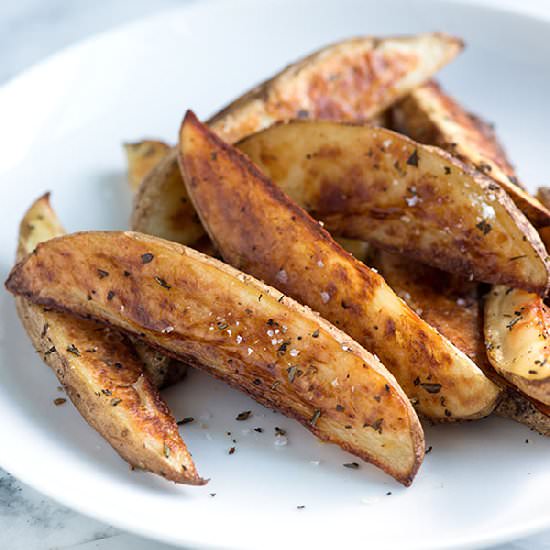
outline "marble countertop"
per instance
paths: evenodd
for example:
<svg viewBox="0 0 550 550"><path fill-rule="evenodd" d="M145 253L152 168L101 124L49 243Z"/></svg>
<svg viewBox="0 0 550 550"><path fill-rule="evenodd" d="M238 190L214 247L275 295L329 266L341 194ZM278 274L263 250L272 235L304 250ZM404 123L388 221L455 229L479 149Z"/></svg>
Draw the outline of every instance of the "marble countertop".
<svg viewBox="0 0 550 550"><path fill-rule="evenodd" d="M128 21L187 3L189 0L85 0L77 2L67 0L19 0L15 2L0 2L0 50L2 54L0 65L0 85L24 69L73 42ZM173 547L139 538L81 515L54 502L21 483L7 472L0 469L0 548L8 550L51 550L55 549L102 550L169 550ZM531 538L501 546L492 550L537 550L550 549L550 533L544 533ZM550 2L546 0L482 0L512 6L521 5L522 9L537 13L545 12L550 18Z"/></svg>

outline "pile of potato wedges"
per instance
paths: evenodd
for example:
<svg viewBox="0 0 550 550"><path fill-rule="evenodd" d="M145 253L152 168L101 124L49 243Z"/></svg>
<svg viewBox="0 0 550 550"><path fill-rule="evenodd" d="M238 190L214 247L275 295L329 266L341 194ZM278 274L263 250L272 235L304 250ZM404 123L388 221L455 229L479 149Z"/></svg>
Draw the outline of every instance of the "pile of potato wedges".
<svg viewBox="0 0 550 550"><path fill-rule="evenodd" d="M396 38L359 37L328 46L292 64L201 123L191 110L184 115L176 147L156 140L126 144L129 183L135 192L130 231L65 233L45 194L33 203L21 221L16 263L6 283L29 337L83 416L128 463L179 483L204 484L159 389L183 379L187 368L198 368L243 391L262 404L296 419L322 440L329 441L375 465L407 486L413 481L425 454L424 436L419 417L436 423L475 420L497 413L550 436L550 367L547 344L550 315L545 300L549 288L550 192L542 188L535 198L522 186L491 125L466 110L433 80L435 73L462 52L462 40L438 32Z"/></svg>

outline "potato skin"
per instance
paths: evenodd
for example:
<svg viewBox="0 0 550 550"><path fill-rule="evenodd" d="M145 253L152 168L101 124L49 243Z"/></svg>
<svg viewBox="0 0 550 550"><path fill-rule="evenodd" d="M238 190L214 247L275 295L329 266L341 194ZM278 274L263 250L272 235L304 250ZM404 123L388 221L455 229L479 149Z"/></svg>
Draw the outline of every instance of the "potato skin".
<svg viewBox="0 0 550 550"><path fill-rule="evenodd" d="M42 305L101 320L138 337L176 358L206 371L249 394L258 401L296 419L319 437L337 444L360 457L377 465L404 484L411 482L422 460L424 448L423 433L413 408L393 377L376 358L316 314L256 280L212 258L180 245L138 233L88 232L59 238L40 245L33 254L14 268L6 284L9 290Z"/></svg>
<svg viewBox="0 0 550 550"><path fill-rule="evenodd" d="M452 60L464 47L459 39L440 33L428 33L409 37L390 38L361 37L330 45L291 65L270 79L251 90L210 118L208 125L226 141L234 142L277 121L298 118L316 118L336 120L372 120L376 125L385 119L385 108L432 76L437 70ZM145 178L135 199L131 222L132 229L184 244L210 254L208 239L188 199L180 176L175 151L165 158Z"/></svg>
<svg viewBox="0 0 550 550"><path fill-rule="evenodd" d="M468 112L455 100L444 92L437 83L432 81L414 90L405 98L392 107L393 128L422 143L441 147L465 163L474 167L492 179L506 191L518 207L536 227L550 226L550 210L536 198L530 195L520 183L513 167L508 159L491 126L479 117Z"/></svg>
<svg viewBox="0 0 550 550"><path fill-rule="evenodd" d="M188 113L182 126L180 137L180 162L189 193L204 224L222 256L233 265L276 286L283 292L307 304L381 358L423 415L445 421L483 416L491 412L499 391L469 359L425 323L396 296L381 277L342 249L319 224L310 217L258 171L242 153L224 143L196 119L193 114Z"/></svg>
<svg viewBox="0 0 550 550"><path fill-rule="evenodd" d="M104 437L121 457L133 466L155 473L178 483L200 484L205 483L198 475L194 464L178 431L176 422L156 389L144 373L144 368L129 339L115 330L90 321L78 319L66 314L48 310L21 297L16 297L16 305L19 316L35 348L55 373L71 400L88 423ZM17 257L21 260L34 250L39 243L65 233L49 203L49 196L45 195L37 200L26 213L21 223Z"/></svg>
<svg viewBox="0 0 550 550"><path fill-rule="evenodd" d="M416 143L395 132L365 125L318 121L292 121L285 124L279 124L243 140L237 145L270 178L286 193L315 218L322 220L329 231L336 235L364 240L389 251L398 252L443 270L486 282L508 284L544 294L549 285L548 256L537 232L509 198L495 182L461 163L440 149Z"/></svg>

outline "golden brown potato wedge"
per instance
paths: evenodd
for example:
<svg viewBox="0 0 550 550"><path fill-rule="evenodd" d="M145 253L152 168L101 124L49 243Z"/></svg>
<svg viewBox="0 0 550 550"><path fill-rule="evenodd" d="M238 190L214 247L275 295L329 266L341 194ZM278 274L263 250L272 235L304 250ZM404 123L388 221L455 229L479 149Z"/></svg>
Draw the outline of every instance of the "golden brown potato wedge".
<svg viewBox="0 0 550 550"><path fill-rule="evenodd" d="M469 359L423 321L398 298L380 276L346 252L311 218L272 183L238 150L224 143L192 114L188 113L182 126L180 137L180 161L189 194L216 247L228 262L274 285L283 292L307 304L378 356L395 376L409 397L414 398L420 413L435 419L448 420L479 417L491 412L499 391Z"/></svg>
<svg viewBox="0 0 550 550"><path fill-rule="evenodd" d="M544 294L549 284L548 256L537 232L504 192L494 181L472 170L440 149L418 144L399 134L383 129L362 125L320 121L293 121L286 124L280 124L245 139L237 145L286 193L315 218L323 220L327 229L336 235L363 240L390 251L399 252L435 267L481 281L508 284Z"/></svg>
<svg viewBox="0 0 550 550"><path fill-rule="evenodd" d="M525 191L519 183L513 167L507 158L504 150L498 141L491 126L478 117L466 111L459 103L442 91L438 84L431 82L416 89L392 108L394 128L421 143L442 147L454 156L490 177L506 191L518 207L536 227L550 225L550 210L534 197Z"/></svg>
<svg viewBox="0 0 550 550"><path fill-rule="evenodd" d="M143 141L131 143L124 143L124 149L126 154L128 167L128 180L131 190L136 191L146 175L167 155L170 150L170 146L164 142L153 140L143 140Z"/></svg>
<svg viewBox="0 0 550 550"><path fill-rule="evenodd" d="M534 294L517 289L501 286L494 286L488 294L485 301L485 335L488 357L495 370L524 393L550 407L550 348L548 342L550 335L550 311L541 298Z"/></svg>
<svg viewBox="0 0 550 550"><path fill-rule="evenodd" d="M322 439L331 441L362 458L377 465L404 484L411 482L422 460L424 449L422 429L413 408L394 378L376 358L316 314L275 290L215 259L180 245L138 233L90 232L61 237L38 246L35 252L13 269L6 284L9 290L40 305L103 321L136 336L181 360L204 370L249 394L258 401L296 419Z"/></svg>
<svg viewBox="0 0 550 550"><path fill-rule="evenodd" d="M397 294L426 321L433 326L476 363L491 380L501 388L501 397L495 411L498 416L512 419L529 427L546 436L550 436L550 408L523 394L498 374L488 362L483 331L483 308L477 284L419 263L371 247L368 259L370 265L374 265Z"/></svg>
<svg viewBox="0 0 550 550"><path fill-rule="evenodd" d="M384 109L430 78L436 71L449 62L462 50L464 44L458 39L438 32L399 38L385 38L365 37L348 40L328 46L289 66L272 78L251 90L212 117L209 122L212 129L226 141L233 142L269 126L276 121L298 118L312 118L344 120L372 120L376 124L382 124L386 117ZM134 202L131 225L134 230L158 236L185 244L209 253L203 230L187 197L179 172L174 151L146 177Z"/></svg>
<svg viewBox="0 0 550 550"><path fill-rule="evenodd" d="M177 160L176 150L172 150L145 178L134 199L134 203L130 225L134 230L184 244L200 250L205 253L211 253L210 243L205 231L189 198L182 180Z"/></svg>
<svg viewBox="0 0 550 550"><path fill-rule="evenodd" d="M343 120L367 120L379 114L398 99L427 80L442 67L451 61L464 48L461 40L442 33L428 33L411 36L392 38L358 37L330 45L289 66L269 80L254 88L212 117L210 127L226 141L234 142L277 121L301 118Z"/></svg>
<svg viewBox="0 0 550 550"><path fill-rule="evenodd" d="M201 484L205 482L198 476L191 457L180 435L175 421L156 389L144 374L143 367L128 338L114 330L87 320L83 320L36 305L21 297L16 297L16 305L20 318L34 346L56 375L74 404L87 422L105 438L124 460L135 466L152 472L179 483ZM49 203L49 197L45 195L36 201L26 213L21 223L17 259L24 259L39 243L63 235L64 231Z"/></svg>
<svg viewBox="0 0 550 550"><path fill-rule="evenodd" d="M483 334L483 315L479 292L479 284L404 257L371 247L367 261L369 265L377 269L390 287L423 319L447 338L485 372L488 365Z"/></svg>

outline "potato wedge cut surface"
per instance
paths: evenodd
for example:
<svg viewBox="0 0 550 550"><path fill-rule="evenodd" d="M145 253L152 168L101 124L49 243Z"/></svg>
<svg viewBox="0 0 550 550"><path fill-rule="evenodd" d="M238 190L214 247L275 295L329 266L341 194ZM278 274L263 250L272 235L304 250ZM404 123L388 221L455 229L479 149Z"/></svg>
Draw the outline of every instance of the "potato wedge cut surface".
<svg viewBox="0 0 550 550"><path fill-rule="evenodd" d="M238 147L286 193L315 218L323 220L327 229L336 235L364 240L390 251L399 252L441 269L481 281L509 284L543 294L548 286L547 253L536 231L498 185L481 174L475 172L439 149L418 144L399 134L380 128L331 122L293 121L286 124L276 125L241 142Z"/></svg>
<svg viewBox="0 0 550 550"><path fill-rule="evenodd" d="M89 232L63 237L40 245L35 253L14 268L7 283L8 289L39 304L100 320L135 335L177 358L204 370L249 394L258 401L296 419L322 439L334 442L360 457L377 465L404 484L411 482L421 462L424 450L423 433L413 408L393 377L377 359L313 312L254 279L214 259L177 244L140 234Z"/></svg>
<svg viewBox="0 0 550 550"><path fill-rule="evenodd" d="M203 480L198 476L195 466L179 434L175 420L155 388L144 373L143 366L130 341L117 331L90 321L78 319L65 313L47 310L21 297L16 297L16 304L19 316L35 348L54 372L74 404L88 423L100 433L123 458L132 465L161 475L177 483L204 484ZM18 248L18 260L26 257L41 242L61 235L65 232L50 206L47 194L35 202L25 215L21 223Z"/></svg>
<svg viewBox="0 0 550 550"><path fill-rule="evenodd" d="M190 196L214 243L225 259L234 265L274 285L283 292L307 304L378 356L397 379L409 397L414 399L420 412L434 419L449 420L482 416L492 411L498 390L469 359L424 322L397 297L380 276L346 252L311 218L259 172L244 155L218 138L189 112L182 126L180 138L180 161Z"/></svg>
<svg viewBox="0 0 550 550"><path fill-rule="evenodd" d="M441 147L457 158L492 178L496 182L507 192L518 207L536 227L540 227L550 225L550 210L536 198L530 195L520 184L513 167L507 158L504 150L496 138L493 128L477 116L466 111L459 103L449 96L433 81L418 88L392 108L393 122L395 129L422 143Z"/></svg>
<svg viewBox="0 0 550 550"><path fill-rule="evenodd" d="M380 116L388 106L428 79L438 70L453 59L463 48L462 40L440 33L429 33L409 37L391 38L362 37L348 40L328 46L289 66L270 79L251 90L212 117L209 122L212 129L226 141L233 142L267 127L276 121L300 118L314 118L338 120L372 120L380 124ZM132 229L182 243L206 252L203 230L187 200L174 153L160 163L156 169L148 174L135 200L131 224Z"/></svg>
<svg viewBox="0 0 550 550"><path fill-rule="evenodd" d="M488 356L495 370L524 393L550 407L550 348L548 343L550 335L550 312L543 299L536 295L524 291L503 286L495 286L487 295L485 305L485 334Z"/></svg>

